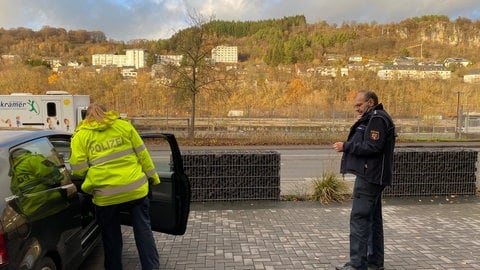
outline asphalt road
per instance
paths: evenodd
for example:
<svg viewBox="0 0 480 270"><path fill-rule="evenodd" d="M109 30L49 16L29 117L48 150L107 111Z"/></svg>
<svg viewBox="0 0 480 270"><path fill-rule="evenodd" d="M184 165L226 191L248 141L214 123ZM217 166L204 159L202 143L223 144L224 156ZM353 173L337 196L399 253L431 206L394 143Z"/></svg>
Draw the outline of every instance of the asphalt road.
<svg viewBox="0 0 480 270"><path fill-rule="evenodd" d="M323 146L229 146L210 146L192 147L179 145L182 151L228 151L255 150L273 150L280 153L281 160L280 169L281 191L281 195L301 195L308 191L304 189L307 189L311 180L321 177L325 173L330 172L339 173L341 154L334 151L331 146L327 145ZM397 144L397 148L402 148L406 147L415 148L430 148L447 147L473 149L480 152L480 142L433 142L431 143L401 143ZM163 160L161 161L168 164L169 156L169 152L159 149L151 149L152 156L156 159ZM346 181L353 181L354 177L350 175L344 175Z"/></svg>

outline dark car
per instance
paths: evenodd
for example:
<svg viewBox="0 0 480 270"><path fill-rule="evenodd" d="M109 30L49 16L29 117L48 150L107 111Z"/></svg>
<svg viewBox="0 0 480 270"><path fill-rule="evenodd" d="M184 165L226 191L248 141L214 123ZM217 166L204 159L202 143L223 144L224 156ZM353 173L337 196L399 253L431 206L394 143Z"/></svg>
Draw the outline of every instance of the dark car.
<svg viewBox="0 0 480 270"><path fill-rule="evenodd" d="M77 269L100 241L100 231L94 219L94 209L90 195L81 192L80 187L83 179L76 179L71 176L68 161L70 154L70 133L51 130L25 129L0 129L0 223L0 269ZM190 202L190 188L188 180L183 171L182 159L175 137L171 134L153 134L144 136L146 140L152 139L159 155L154 158L162 183L152 188L151 211L152 230L175 235L185 234ZM129 215L125 213L122 223L130 225Z"/></svg>

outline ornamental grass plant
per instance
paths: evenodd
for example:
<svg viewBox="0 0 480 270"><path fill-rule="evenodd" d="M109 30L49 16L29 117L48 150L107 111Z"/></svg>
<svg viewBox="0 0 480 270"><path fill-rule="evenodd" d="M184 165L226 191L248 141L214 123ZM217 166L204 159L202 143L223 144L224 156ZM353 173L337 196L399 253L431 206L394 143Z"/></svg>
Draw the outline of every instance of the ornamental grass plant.
<svg viewBox="0 0 480 270"><path fill-rule="evenodd" d="M324 172L320 178L314 179L313 184L313 189L312 200L318 201L323 204L326 204L334 202L341 202L351 197L351 192L350 187L346 181L345 181L333 172Z"/></svg>

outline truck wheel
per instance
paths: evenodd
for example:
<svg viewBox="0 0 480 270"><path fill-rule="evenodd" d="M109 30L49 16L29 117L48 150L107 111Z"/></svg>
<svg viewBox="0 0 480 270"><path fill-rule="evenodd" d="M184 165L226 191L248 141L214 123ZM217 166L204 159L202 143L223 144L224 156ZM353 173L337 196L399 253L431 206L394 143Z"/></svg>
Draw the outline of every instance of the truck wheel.
<svg viewBox="0 0 480 270"><path fill-rule="evenodd" d="M56 270L57 268L55 262L49 257L44 257L40 262L37 269L40 270Z"/></svg>

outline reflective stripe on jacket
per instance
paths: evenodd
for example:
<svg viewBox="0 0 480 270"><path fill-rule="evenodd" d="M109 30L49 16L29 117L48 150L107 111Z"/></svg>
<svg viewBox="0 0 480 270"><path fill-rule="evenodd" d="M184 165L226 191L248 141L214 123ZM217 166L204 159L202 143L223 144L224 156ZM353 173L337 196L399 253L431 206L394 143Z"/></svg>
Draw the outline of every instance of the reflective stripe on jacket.
<svg viewBox="0 0 480 270"><path fill-rule="evenodd" d="M117 204L138 199L147 195L149 178L153 185L160 183L159 177L155 170L154 164L141 138L135 129L128 121L121 119L117 113L112 111L107 113L103 123L85 120L80 123L72 138L70 163L72 168L72 174L86 178L81 187L84 192L93 195L93 201L96 205L103 206Z"/></svg>

